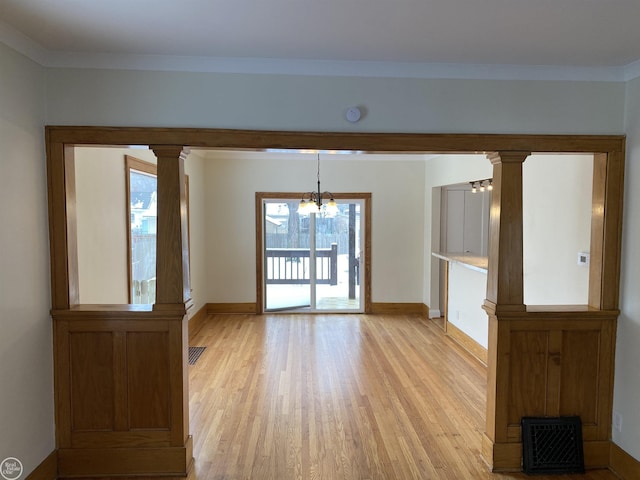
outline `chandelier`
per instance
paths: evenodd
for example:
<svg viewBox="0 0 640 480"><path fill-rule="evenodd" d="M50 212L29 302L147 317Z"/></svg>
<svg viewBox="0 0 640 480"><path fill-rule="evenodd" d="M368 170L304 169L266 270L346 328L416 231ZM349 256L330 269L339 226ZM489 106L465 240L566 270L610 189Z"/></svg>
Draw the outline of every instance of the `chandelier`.
<svg viewBox="0 0 640 480"><path fill-rule="evenodd" d="M320 175L320 158L318 152L317 161L317 191L308 192L303 194L297 212L299 214L306 215L312 213L318 213L323 212L328 216L335 216L338 212L338 207L331 192L326 191L322 192L321 190ZM325 206L322 202L324 198L329 198L329 200Z"/></svg>

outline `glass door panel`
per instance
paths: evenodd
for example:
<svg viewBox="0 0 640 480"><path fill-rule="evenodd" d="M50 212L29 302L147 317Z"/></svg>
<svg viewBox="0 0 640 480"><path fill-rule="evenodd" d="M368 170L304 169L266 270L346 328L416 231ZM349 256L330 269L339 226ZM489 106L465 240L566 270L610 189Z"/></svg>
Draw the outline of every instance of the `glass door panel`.
<svg viewBox="0 0 640 480"><path fill-rule="evenodd" d="M311 267L309 245L310 217L297 214L298 201L290 200L265 200L263 205L264 261L265 311L272 311L307 308L311 308Z"/></svg>
<svg viewBox="0 0 640 480"><path fill-rule="evenodd" d="M337 200L338 206L338 213L332 216L321 213L315 215L315 263L316 267L315 284L315 309L319 311L362 311L362 285L359 265L361 260L362 244L361 228L362 216L362 202L358 200Z"/></svg>
<svg viewBox="0 0 640 480"><path fill-rule="evenodd" d="M263 218L264 246L263 259L264 311L295 310L333 312L350 311L363 312L363 290L360 265L364 249L362 232L364 200L338 200L338 213L330 216L323 210L317 213L305 214L297 213L299 200L270 200L263 200Z"/></svg>

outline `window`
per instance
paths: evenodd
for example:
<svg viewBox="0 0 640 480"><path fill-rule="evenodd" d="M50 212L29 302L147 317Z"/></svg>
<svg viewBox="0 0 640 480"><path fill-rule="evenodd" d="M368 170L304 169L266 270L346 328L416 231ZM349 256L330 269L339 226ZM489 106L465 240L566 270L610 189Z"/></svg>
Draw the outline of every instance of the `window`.
<svg viewBox="0 0 640 480"><path fill-rule="evenodd" d="M156 272L156 243L157 221L157 169L156 165L128 156L125 156L126 168L127 197L128 235L129 303L136 304L155 304Z"/></svg>

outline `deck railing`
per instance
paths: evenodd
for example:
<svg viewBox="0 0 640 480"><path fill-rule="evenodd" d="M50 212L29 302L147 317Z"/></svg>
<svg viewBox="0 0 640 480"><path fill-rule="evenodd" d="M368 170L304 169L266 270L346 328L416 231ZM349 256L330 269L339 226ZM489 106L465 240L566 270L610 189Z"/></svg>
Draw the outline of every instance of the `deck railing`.
<svg viewBox="0 0 640 480"><path fill-rule="evenodd" d="M266 284L310 284L310 249L300 248L266 248ZM337 244L333 243L330 248L316 249L315 253L316 261L316 284L322 284L337 285Z"/></svg>

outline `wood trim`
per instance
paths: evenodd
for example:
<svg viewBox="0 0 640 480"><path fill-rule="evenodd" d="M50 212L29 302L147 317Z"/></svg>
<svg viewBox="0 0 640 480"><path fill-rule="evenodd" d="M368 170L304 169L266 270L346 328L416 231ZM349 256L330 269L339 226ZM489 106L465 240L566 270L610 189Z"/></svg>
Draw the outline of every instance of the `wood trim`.
<svg viewBox="0 0 640 480"><path fill-rule="evenodd" d="M622 234L622 223L624 195L624 146L618 151L609 152L607 157L606 192L604 207L605 211L603 239L603 249L602 256L603 260L602 279L602 298L599 307L603 309L618 309L619 295Z"/></svg>
<svg viewBox="0 0 640 480"><path fill-rule="evenodd" d="M51 286L52 308L67 308L80 302L78 293L77 242L75 212L75 182L74 151L73 147L65 144L52 142L47 130L47 172L50 246ZM72 204L72 208L67 208L68 203Z"/></svg>
<svg viewBox="0 0 640 480"><path fill-rule="evenodd" d="M493 472L516 472L522 470L522 442L504 443L494 443L484 434L482 442L482 457L490 463L489 466ZM609 459L610 441L585 441L583 444L585 468L590 469L607 468L609 465ZM623 477L625 479L639 478L635 476Z"/></svg>
<svg viewBox="0 0 640 480"><path fill-rule="evenodd" d="M371 310L367 313L382 315L423 315L424 309L424 304L420 303L406 303L384 302L373 302L371 305ZM427 308L427 314L428 312L428 306Z"/></svg>
<svg viewBox="0 0 640 480"><path fill-rule="evenodd" d="M367 197L361 197L366 199L364 204L365 214L365 228L364 235L365 239L364 252L364 273L363 271L365 285L364 286L364 313L368 313L372 311L372 229L372 197L370 192ZM363 194L357 194L359 199Z"/></svg>
<svg viewBox="0 0 640 480"><path fill-rule="evenodd" d="M608 468L609 466L610 447L611 443L609 440L597 440L591 441L583 440L583 446L585 469Z"/></svg>
<svg viewBox="0 0 640 480"><path fill-rule="evenodd" d="M223 314L256 314L258 311L258 306L254 303L206 303L206 315Z"/></svg>
<svg viewBox="0 0 640 480"><path fill-rule="evenodd" d="M520 151L585 153L620 151L625 139L624 135L530 135L508 134L450 134L307 132L187 128L108 127L100 126L46 126L50 141L56 143L99 145L185 145L197 147L244 149L287 148L338 149L376 152L453 153L483 151Z"/></svg>
<svg viewBox="0 0 640 480"><path fill-rule="evenodd" d="M303 196L303 192L256 192L255 197L256 267L256 311L251 313L263 313L264 298L263 269L264 262L263 255L263 238L262 209L263 199L293 199L297 201ZM371 256L372 250L371 246L372 232L372 194L368 192L355 192L339 193L333 192L334 198L339 200L350 199L364 200L365 223L364 228L364 268L363 272L364 282L364 313L372 313L371 286L371 267L372 263ZM248 313L250 312L230 312L234 313ZM230 313L225 311L220 313Z"/></svg>
<svg viewBox="0 0 640 480"><path fill-rule="evenodd" d="M263 192L256 192L255 197L255 228L256 236L255 240L256 250L255 254L256 262L256 277L255 281L256 289L256 301L255 308L257 313L261 314L264 310L264 286L263 282L264 274L264 257L263 259L264 245L263 216L263 199L268 198L275 198L270 196L270 194Z"/></svg>
<svg viewBox="0 0 640 480"><path fill-rule="evenodd" d="M205 304L194 314L191 317L188 322L189 335L189 339L192 339L198 332L205 322L208 314L207 309L209 304Z"/></svg>
<svg viewBox="0 0 640 480"><path fill-rule="evenodd" d="M510 472L521 471L522 459L522 443L495 443L485 434L482 439L482 457L489 465L491 471Z"/></svg>
<svg viewBox="0 0 640 480"><path fill-rule="evenodd" d="M152 448L106 448L84 449L58 449L58 473L60 477L103 476L144 475L173 475L186 477L193 464L193 448L191 435L189 436L185 445L180 447Z"/></svg>
<svg viewBox="0 0 640 480"><path fill-rule="evenodd" d="M449 322L447 326L446 334L452 339L486 366L488 362L488 351L481 345L453 324Z"/></svg>
<svg viewBox="0 0 640 480"><path fill-rule="evenodd" d="M57 450L55 450L47 456L26 478L26 480L56 480L58 477L58 473Z"/></svg>
<svg viewBox="0 0 640 480"><path fill-rule="evenodd" d="M443 318L443 329L446 334L449 322L449 303L448 299L449 293L448 289L449 281L449 266L450 262L446 261L444 263L444 275L443 282L442 286L444 290L443 303L442 307L441 314Z"/></svg>
<svg viewBox="0 0 640 480"><path fill-rule="evenodd" d="M611 442L609 463L610 469L618 475L624 480L640 479L640 461L634 458L615 443Z"/></svg>

